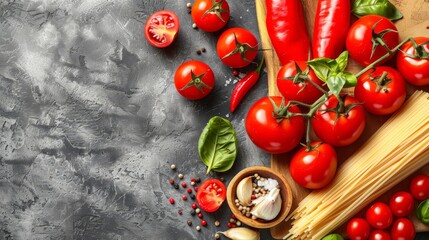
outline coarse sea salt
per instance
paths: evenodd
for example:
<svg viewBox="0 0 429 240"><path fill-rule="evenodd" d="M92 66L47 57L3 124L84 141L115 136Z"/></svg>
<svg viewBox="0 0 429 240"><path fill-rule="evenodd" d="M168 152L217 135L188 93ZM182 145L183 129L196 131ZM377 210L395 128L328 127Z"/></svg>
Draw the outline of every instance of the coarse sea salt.
<svg viewBox="0 0 429 240"><path fill-rule="evenodd" d="M270 178L267 179L263 181L259 180L258 179L257 184L258 186L270 191L271 190L275 188L279 185L277 180Z"/></svg>

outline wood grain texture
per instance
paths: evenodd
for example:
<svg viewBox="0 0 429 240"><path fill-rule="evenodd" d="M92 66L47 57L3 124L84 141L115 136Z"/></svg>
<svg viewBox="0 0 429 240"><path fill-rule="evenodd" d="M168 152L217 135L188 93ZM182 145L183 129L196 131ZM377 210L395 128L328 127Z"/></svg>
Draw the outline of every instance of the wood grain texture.
<svg viewBox="0 0 429 240"><path fill-rule="evenodd" d="M392 2L403 14L404 18L395 23L399 31L401 40L409 36L429 36L429 1L425 0L418 0L414 1L408 0L393 0ZM266 67L268 79L268 95L273 96L280 95L276 85L276 76L280 66L280 62L275 52L272 47L267 31L265 22L266 16L266 9L265 0L256 0L256 8L259 30L266 63ZM290 183L294 195L293 200L292 210L296 208L297 204L309 193L309 190L303 188L294 183L289 172L289 161L293 153L279 155L273 155L271 161L271 167L277 171L281 172ZM338 150L338 157L340 163L346 159L368 139L387 119L387 117L381 117L369 116L367 122L369 123L362 137L352 146L342 148ZM310 0L302 0L302 2L306 17L306 24L308 31L310 37L313 32L314 18L318 1ZM286 234L289 228L286 222L275 227L271 228L271 234L274 238L279 239L283 238ZM408 178L400 184L388 192L380 199L386 202L395 191L401 189L406 190L410 178ZM413 221L415 223L416 231L429 231L429 226L423 224L414 218ZM351 60L348 66L348 70L355 73L362 69L358 64ZM429 174L429 164L420 170L416 170L416 174L423 172ZM416 89L409 87L409 94ZM424 90L428 91L429 87L425 87ZM344 229L338 229L343 232Z"/></svg>

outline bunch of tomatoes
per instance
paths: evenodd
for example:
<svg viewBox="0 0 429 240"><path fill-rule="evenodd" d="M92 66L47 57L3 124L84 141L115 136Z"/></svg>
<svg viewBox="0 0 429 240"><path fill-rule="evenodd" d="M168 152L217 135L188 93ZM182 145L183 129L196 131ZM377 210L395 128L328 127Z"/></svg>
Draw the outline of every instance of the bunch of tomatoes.
<svg viewBox="0 0 429 240"><path fill-rule="evenodd" d="M427 175L421 174L413 177L409 185L408 191L400 191L395 193L390 199L389 204L379 201L374 203L365 211L365 217L356 217L350 220L347 225L347 234L351 240L364 239L384 240L397 239L414 239L415 235L415 230L413 222L407 216L411 216L415 206L415 200L421 201L429 198L429 176Z"/></svg>

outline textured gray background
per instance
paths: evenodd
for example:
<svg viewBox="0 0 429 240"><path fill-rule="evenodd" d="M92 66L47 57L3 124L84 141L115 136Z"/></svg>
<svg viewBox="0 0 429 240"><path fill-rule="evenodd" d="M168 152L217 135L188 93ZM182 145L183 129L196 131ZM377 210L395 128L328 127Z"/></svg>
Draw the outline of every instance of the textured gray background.
<svg viewBox="0 0 429 240"><path fill-rule="evenodd" d="M208 119L216 115L229 118L237 131L239 142L239 155L235 165L224 177L227 181L243 167L253 165L269 165L269 156L261 152L248 140L244 130L243 119L250 104L267 92L266 78L258 84L235 114L228 114L230 93L235 83L231 70L222 64L214 52L218 35L191 29L192 21L186 7L187 1L131 0L1 0L0 9L0 239L208 239L218 229L213 226L214 219L223 220L221 229L225 229L230 213L225 203L220 213L204 215L210 226L198 233L194 228L200 220L189 215L191 201L183 202L180 197L184 190L177 191L168 184L168 178L176 176L168 167L174 162L189 182L190 177L205 177L205 167L199 160L196 141ZM173 81L174 72L178 65L188 59L199 59L209 64L215 72L216 86L213 93L204 101L188 101L177 94ZM154 10L173 9L181 20L180 34L174 44L166 49L156 49L147 43L142 32L147 18ZM253 0L229 1L233 17L227 26L246 26L258 37ZM207 52L199 57L194 51L206 47ZM177 204L173 207L168 201L168 197L175 197ZM193 227L187 227L186 219L193 219ZM178 215L179 208L184 210L183 216Z"/></svg>
<svg viewBox="0 0 429 240"><path fill-rule="evenodd" d="M227 183L241 168L253 165L269 165L269 156L256 148L248 139L244 130L243 119L250 104L267 93L266 76L258 83L235 114L229 114L229 96L237 79L232 76L231 70L222 64L214 52L218 34L192 30L192 20L186 9L187 0L0 0L0 239L28 240L33 239L210 239L216 230L224 230L231 213L225 203L218 213L203 215L210 225L199 233L194 228L200 220L189 215L191 201L183 201L179 198L186 191L173 189L167 181L182 171L188 184L191 177L207 178L204 165L200 162L197 151L197 140L208 119L216 115L228 118L236 129L239 142L239 155L233 168L225 174L212 176L225 178ZM199 59L209 64L215 72L217 86L209 97L201 101L187 101L176 92L173 82L174 70L183 62L190 59ZM145 21L150 14L160 9L173 9L181 20L180 36L168 49L156 49L147 43L142 32ZM230 1L232 18L226 27L243 26L250 29L259 39L253 0ZM221 228L215 228L212 223L217 219L222 221ZM207 52L199 56L194 51L206 47ZM170 163L176 163L178 171L174 172L169 169ZM177 200L173 207L168 201L171 196ZM186 225L188 218L194 221L193 228ZM264 230L262 239L269 239L268 231ZM181 208L184 212L182 216L177 213Z"/></svg>

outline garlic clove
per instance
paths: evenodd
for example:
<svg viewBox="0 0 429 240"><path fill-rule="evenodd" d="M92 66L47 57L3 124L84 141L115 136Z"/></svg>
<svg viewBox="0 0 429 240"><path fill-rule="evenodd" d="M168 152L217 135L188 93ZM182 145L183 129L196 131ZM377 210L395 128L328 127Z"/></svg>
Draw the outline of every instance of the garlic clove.
<svg viewBox="0 0 429 240"><path fill-rule="evenodd" d="M280 189L276 188L274 188L258 203L255 205L251 212L252 215L258 217L256 218L262 219L268 221L273 220L279 213L281 209L281 202Z"/></svg>
<svg viewBox="0 0 429 240"><path fill-rule="evenodd" d="M242 179L237 186L236 193L238 200L245 206L251 206L251 198L253 186L252 176Z"/></svg>
<svg viewBox="0 0 429 240"><path fill-rule="evenodd" d="M260 239L260 235L259 231L256 231L248 228L242 227L234 227L236 228L231 228L228 230L224 232L218 232L229 238L233 240L258 240Z"/></svg>

